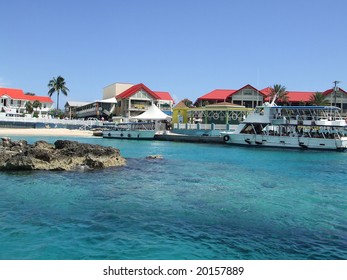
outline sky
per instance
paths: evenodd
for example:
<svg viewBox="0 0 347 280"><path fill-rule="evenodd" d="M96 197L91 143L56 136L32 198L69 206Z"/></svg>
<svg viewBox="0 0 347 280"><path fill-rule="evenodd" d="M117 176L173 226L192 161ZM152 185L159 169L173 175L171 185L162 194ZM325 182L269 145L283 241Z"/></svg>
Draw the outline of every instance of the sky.
<svg viewBox="0 0 347 280"><path fill-rule="evenodd" d="M47 95L49 80L60 75L65 78L69 93L68 97L60 96L61 108L67 100L80 101L93 101L102 98L103 87L116 82L143 83L154 91L169 91L176 103L185 98L195 101L199 97L215 89L239 89L248 83L260 90L278 83L293 91L323 91L333 87L333 81L338 80L341 88L347 89L347 1L343 0L199 0L62 0L58 1L44 0L0 0L0 87L17 88L40 95Z"/></svg>

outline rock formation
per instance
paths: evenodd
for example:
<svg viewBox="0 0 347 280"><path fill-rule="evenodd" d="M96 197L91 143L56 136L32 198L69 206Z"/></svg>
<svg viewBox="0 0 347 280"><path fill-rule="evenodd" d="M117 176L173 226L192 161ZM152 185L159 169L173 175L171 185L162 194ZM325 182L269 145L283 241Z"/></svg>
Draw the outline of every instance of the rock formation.
<svg viewBox="0 0 347 280"><path fill-rule="evenodd" d="M37 141L34 145L28 144L25 140L15 141L11 141L11 138L4 137L2 140L2 146L0 143L0 170L80 170L99 169L114 166L120 166L125 165L125 159L120 154L118 149L110 147L105 147L98 145L80 143L76 141L62 140L57 140L54 144L50 144L44 141Z"/></svg>

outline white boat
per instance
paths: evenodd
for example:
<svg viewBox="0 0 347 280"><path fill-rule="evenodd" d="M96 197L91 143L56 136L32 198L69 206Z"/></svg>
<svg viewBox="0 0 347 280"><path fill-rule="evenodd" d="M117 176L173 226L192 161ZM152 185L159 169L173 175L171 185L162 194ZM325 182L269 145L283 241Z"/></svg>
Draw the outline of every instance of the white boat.
<svg viewBox="0 0 347 280"><path fill-rule="evenodd" d="M243 122L239 124L235 131L231 132L221 132L225 143L252 146L311 149L342 150L347 149L347 121L340 116L340 108L332 106L278 106L273 103L266 103L256 108L254 112L247 117Z"/></svg>
<svg viewBox="0 0 347 280"><path fill-rule="evenodd" d="M154 122L131 122L129 123L121 123L106 127L102 132L103 139L104 138L126 139L135 140L149 140L153 139L156 131Z"/></svg>

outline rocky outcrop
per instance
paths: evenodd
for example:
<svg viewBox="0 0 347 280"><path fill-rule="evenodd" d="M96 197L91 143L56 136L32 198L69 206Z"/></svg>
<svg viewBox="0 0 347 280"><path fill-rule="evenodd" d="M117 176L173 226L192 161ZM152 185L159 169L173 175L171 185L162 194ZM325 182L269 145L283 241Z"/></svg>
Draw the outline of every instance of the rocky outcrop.
<svg viewBox="0 0 347 280"><path fill-rule="evenodd" d="M11 141L11 139L4 137L0 146L0 170L83 170L107 168L108 167L125 165L125 159L120 154L118 149L110 147L105 147L98 145L80 143L76 141L62 140L57 140L54 144L50 144L44 141L38 141L32 145L23 140L17 141Z"/></svg>

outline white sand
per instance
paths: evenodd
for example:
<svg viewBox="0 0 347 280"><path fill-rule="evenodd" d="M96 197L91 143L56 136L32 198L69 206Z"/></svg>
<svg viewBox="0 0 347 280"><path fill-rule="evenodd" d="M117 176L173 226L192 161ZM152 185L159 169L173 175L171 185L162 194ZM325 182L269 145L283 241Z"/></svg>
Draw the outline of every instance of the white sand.
<svg viewBox="0 0 347 280"><path fill-rule="evenodd" d="M16 136L20 135L27 136L68 136L85 137L89 137L93 136L93 132L88 130L73 130L61 128L37 128L39 129L31 128L0 128L0 136Z"/></svg>

